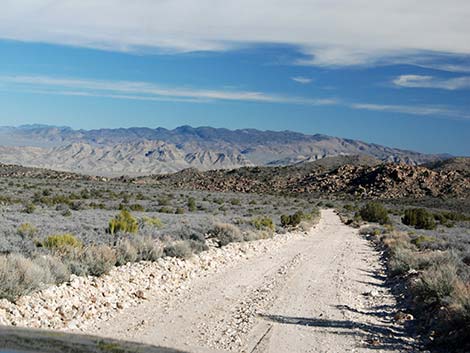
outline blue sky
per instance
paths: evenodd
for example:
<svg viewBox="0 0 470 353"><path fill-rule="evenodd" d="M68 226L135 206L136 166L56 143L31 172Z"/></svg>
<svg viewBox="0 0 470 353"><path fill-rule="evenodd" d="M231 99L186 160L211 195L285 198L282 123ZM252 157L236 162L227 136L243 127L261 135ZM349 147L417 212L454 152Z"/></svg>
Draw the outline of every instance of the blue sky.
<svg viewBox="0 0 470 353"><path fill-rule="evenodd" d="M20 2L7 0L0 17L0 126L39 123L85 128L145 126L173 128L182 125L292 130L308 133L321 133L427 152L446 152L458 155L470 155L470 44L468 40L470 5L462 0L439 1L426 0L427 13L418 6L421 1L378 1L366 9L364 0L339 1L293 1L288 8L276 1L244 0L226 7L214 7L214 0L202 0L197 4L184 0L165 2L142 0L139 5L121 0L105 0L98 2L25 0Z"/></svg>

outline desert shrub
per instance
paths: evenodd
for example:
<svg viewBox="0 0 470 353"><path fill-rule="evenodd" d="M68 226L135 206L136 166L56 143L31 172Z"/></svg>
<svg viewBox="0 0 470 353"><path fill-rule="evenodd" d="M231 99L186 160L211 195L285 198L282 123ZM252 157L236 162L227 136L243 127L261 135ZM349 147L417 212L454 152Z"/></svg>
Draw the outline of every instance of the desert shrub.
<svg viewBox="0 0 470 353"><path fill-rule="evenodd" d="M43 267L30 259L28 259L19 254L0 255L0 298L4 298L14 302L19 296L27 294L52 282L52 277L47 267Z"/></svg>
<svg viewBox="0 0 470 353"><path fill-rule="evenodd" d="M359 214L364 221L371 222L375 222L381 224L385 224L390 222L387 211L382 204L375 202L369 202L360 209Z"/></svg>
<svg viewBox="0 0 470 353"><path fill-rule="evenodd" d="M311 225L307 223L312 221L314 217L318 216L319 212L319 210L318 209L314 209L311 213L305 213L301 211L298 211L291 215L281 215L280 219L281 221L281 225L284 227L294 227L299 226L302 222L306 223L304 225L307 231L310 226Z"/></svg>
<svg viewBox="0 0 470 353"><path fill-rule="evenodd" d="M261 230L261 231L265 230L273 232L275 230L275 226L272 219L268 217L264 216L259 216L261 217L252 218L251 223L257 230Z"/></svg>
<svg viewBox="0 0 470 353"><path fill-rule="evenodd" d="M438 240L434 237L423 235L421 235L417 237L412 239L411 242L413 244L417 247L421 249L427 248L431 243L434 243Z"/></svg>
<svg viewBox="0 0 470 353"><path fill-rule="evenodd" d="M55 284L59 284L68 281L70 278L70 272L67 266L58 258L48 255L40 256L34 259L34 262L42 268L48 269L52 279Z"/></svg>
<svg viewBox="0 0 470 353"><path fill-rule="evenodd" d="M236 226L231 224L223 223L217 223L210 231L210 235L218 240L219 246L224 246L230 243L235 242L239 242L243 241L243 237L240 229Z"/></svg>
<svg viewBox="0 0 470 353"><path fill-rule="evenodd" d="M392 254L390 259L388 263L388 268L392 276L403 275L409 271L414 267L415 261L415 253L409 248L402 246L398 246L393 249Z"/></svg>
<svg viewBox="0 0 470 353"><path fill-rule="evenodd" d="M449 330L441 336L450 338L453 344L457 347L468 350L470 347L470 337L467 332L470 332L470 284L459 281L455 284L450 307L450 316Z"/></svg>
<svg viewBox="0 0 470 353"><path fill-rule="evenodd" d="M115 251L110 247L106 245L94 245L85 249L81 256L81 261L84 266L87 270L87 274L94 276L100 276L109 272L116 264L117 260Z"/></svg>
<svg viewBox="0 0 470 353"><path fill-rule="evenodd" d="M142 217L142 222L146 225L154 227L160 229L161 227L162 229L164 225L160 218L156 217L149 217L146 216Z"/></svg>
<svg viewBox="0 0 470 353"><path fill-rule="evenodd" d="M162 249L160 245L154 241L155 240L148 236L139 236L131 238L131 243L137 251L137 261L155 261L159 259L162 255Z"/></svg>
<svg viewBox="0 0 470 353"><path fill-rule="evenodd" d="M170 205L170 199L166 197L161 197L156 201L158 201L158 205L162 206L166 206Z"/></svg>
<svg viewBox="0 0 470 353"><path fill-rule="evenodd" d="M79 201L73 201L70 206L72 210L77 211L84 210L85 208L85 204L83 202Z"/></svg>
<svg viewBox="0 0 470 353"><path fill-rule="evenodd" d="M23 212L30 214L34 213L36 209L36 206L32 203L27 203L24 207Z"/></svg>
<svg viewBox="0 0 470 353"><path fill-rule="evenodd" d="M82 248L82 242L73 235L69 233L63 234L51 235L41 242L43 247L53 250L57 250L59 251L64 250L68 248Z"/></svg>
<svg viewBox="0 0 470 353"><path fill-rule="evenodd" d="M137 261L138 257L138 253L136 248L130 240L126 239L121 239L116 245L116 265L123 265L127 263L132 263Z"/></svg>
<svg viewBox="0 0 470 353"><path fill-rule="evenodd" d="M128 206L128 208L130 211L141 212L145 211L145 209L142 205L138 204L132 204Z"/></svg>
<svg viewBox="0 0 470 353"><path fill-rule="evenodd" d="M196 202L194 198L193 197L189 197L187 202L188 210L191 212L193 212L197 210Z"/></svg>
<svg viewBox="0 0 470 353"><path fill-rule="evenodd" d="M409 209L405 210L404 216L402 218L402 223L406 225L414 227L418 229L426 229L430 230L435 229L436 223L433 214L423 208L415 208L413 209Z"/></svg>
<svg viewBox="0 0 470 353"><path fill-rule="evenodd" d="M60 257L63 262L67 267L71 273L75 275L80 276L88 275L88 271L87 264L83 260L83 256L84 248L79 248L81 249L69 247L62 251L57 253Z"/></svg>
<svg viewBox="0 0 470 353"><path fill-rule="evenodd" d="M194 240L191 239L187 241L191 249L192 253L198 254L199 253L208 250L209 248L205 242Z"/></svg>
<svg viewBox="0 0 470 353"><path fill-rule="evenodd" d="M297 212L291 215L281 215L280 219L281 221L281 225L284 227L290 227L288 226L294 227L299 225L304 218L304 215L302 211L297 211Z"/></svg>
<svg viewBox="0 0 470 353"><path fill-rule="evenodd" d="M240 199L231 199L230 201L231 205L236 206L242 205L241 204L241 203Z"/></svg>
<svg viewBox="0 0 470 353"><path fill-rule="evenodd" d="M24 223L20 225L17 230L17 233L23 237L25 237L32 238L37 232L38 231L37 228L32 225L28 223Z"/></svg>
<svg viewBox="0 0 470 353"><path fill-rule="evenodd" d="M347 211L351 212L357 209L355 206L356 205L349 204L347 204L342 207Z"/></svg>
<svg viewBox="0 0 470 353"><path fill-rule="evenodd" d="M174 213L174 211L172 207L168 207L164 206L166 207L162 207L157 211L160 213L165 213L170 214Z"/></svg>
<svg viewBox="0 0 470 353"><path fill-rule="evenodd" d="M175 214L183 214L185 213L185 209L181 207L177 207L175 211ZM192 210L193 212L195 209ZM190 210L191 212L191 208Z"/></svg>
<svg viewBox="0 0 470 353"><path fill-rule="evenodd" d="M359 234L364 235L372 235L376 236L381 235L387 233L387 229L381 226L368 226L361 229L360 228Z"/></svg>
<svg viewBox="0 0 470 353"><path fill-rule="evenodd" d="M117 216L109 221L109 225L108 229L109 233L113 235L120 232L127 233L136 233L138 230L138 222L136 218L131 215L129 211L123 209Z"/></svg>
<svg viewBox="0 0 470 353"><path fill-rule="evenodd" d="M185 241L179 241L168 245L164 247L163 252L164 256L181 258L186 259L192 256L192 250L190 245L189 242Z"/></svg>
<svg viewBox="0 0 470 353"><path fill-rule="evenodd" d="M216 198L212 201L215 203L219 205L220 205L224 204L224 200L221 198Z"/></svg>
<svg viewBox="0 0 470 353"><path fill-rule="evenodd" d="M455 286L458 281L457 270L455 266L451 264L445 264L447 265L434 266L424 271L414 284L412 289L415 295L415 300L418 306L439 306L449 301L449 298L453 295Z"/></svg>

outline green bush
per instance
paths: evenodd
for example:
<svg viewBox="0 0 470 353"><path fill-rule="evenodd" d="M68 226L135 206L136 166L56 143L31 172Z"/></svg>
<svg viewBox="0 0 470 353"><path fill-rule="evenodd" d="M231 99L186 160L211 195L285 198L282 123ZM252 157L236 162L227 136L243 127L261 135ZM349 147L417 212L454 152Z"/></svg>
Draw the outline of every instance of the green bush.
<svg viewBox="0 0 470 353"><path fill-rule="evenodd" d="M431 230L436 228L436 224L435 220L434 215L425 209L421 208L415 208L413 209L409 209L405 210L404 216L402 218L402 223L406 225L414 227L418 229L424 229Z"/></svg>
<svg viewBox="0 0 470 353"><path fill-rule="evenodd" d="M271 232L275 231L275 226L272 219L266 216L261 216L259 217L254 218L251 220L251 224L258 230L267 230Z"/></svg>
<svg viewBox="0 0 470 353"><path fill-rule="evenodd" d="M48 236L44 241L41 242L42 246L51 250L65 250L69 248L80 248L83 246L82 242L73 235L69 233L60 234Z"/></svg>
<svg viewBox="0 0 470 353"><path fill-rule="evenodd" d="M281 215L281 225L284 227L290 227L288 226L294 227L298 226L306 217L302 211L297 211L297 212L291 215Z"/></svg>
<svg viewBox="0 0 470 353"><path fill-rule="evenodd" d="M381 224L385 224L390 222L387 211L382 204L375 202L369 202L360 209L359 214L361 218L365 221L370 222L375 222Z"/></svg>
<svg viewBox="0 0 470 353"><path fill-rule="evenodd" d="M109 233L113 235L120 232L127 233L136 233L138 230L138 223L137 219L132 216L128 210L122 210L115 218L110 220L108 229Z"/></svg>
<svg viewBox="0 0 470 353"><path fill-rule="evenodd" d="M411 243L415 245L417 247L421 249L422 248L426 248L429 244L434 243L438 240L434 237L423 235L421 235L411 240Z"/></svg>
<svg viewBox="0 0 470 353"><path fill-rule="evenodd" d="M193 212L197 210L196 202L194 198L193 197L189 197L187 202L188 210L191 212Z"/></svg>

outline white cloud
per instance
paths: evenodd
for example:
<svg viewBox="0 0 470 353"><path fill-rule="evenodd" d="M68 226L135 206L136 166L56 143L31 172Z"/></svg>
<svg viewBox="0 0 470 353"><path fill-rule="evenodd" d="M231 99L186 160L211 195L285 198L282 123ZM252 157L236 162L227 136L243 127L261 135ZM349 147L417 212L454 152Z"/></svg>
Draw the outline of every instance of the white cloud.
<svg viewBox="0 0 470 353"><path fill-rule="evenodd" d="M398 113L415 115L428 116L445 116L454 118L459 119L470 119L470 115L445 107L426 106L400 105L372 104L368 103L354 103L349 106L354 109Z"/></svg>
<svg viewBox="0 0 470 353"><path fill-rule="evenodd" d="M218 101L243 101L248 102L314 105L330 105L338 103L334 99L295 97L291 96L271 94L254 91L219 90L207 89L199 89L184 87L165 87L146 82L124 81L109 81L67 78L61 78L45 76L0 76L0 84L7 85L11 89L42 93L69 95L93 96L125 99L183 101L197 102Z"/></svg>
<svg viewBox="0 0 470 353"><path fill-rule="evenodd" d="M302 84L308 84L312 82L313 80L313 79L306 77L299 76L295 77L292 77L291 79L296 82Z"/></svg>
<svg viewBox="0 0 470 353"><path fill-rule="evenodd" d="M393 84L400 87L415 88L430 88L450 90L470 89L470 76L453 78L447 79L437 78L432 76L418 75L402 75L392 80Z"/></svg>
<svg viewBox="0 0 470 353"><path fill-rule="evenodd" d="M312 58L303 60L303 64L326 65L352 65L372 63L389 58L436 52L470 55L470 42L467 37L470 32L470 2L466 0L328 0L293 0L289 1L245 0L231 1L209 0L142 0L138 1L120 0L73 0L61 1L39 0L3 0L0 6L0 38L53 43L122 51L168 50L172 51L223 50L259 43L278 43L294 45Z"/></svg>
<svg viewBox="0 0 470 353"><path fill-rule="evenodd" d="M338 106L353 109L398 113L414 115L431 116L444 118L448 117L462 119L470 119L470 115L445 107L401 105L385 105L369 103L352 103L336 98L313 98L274 94L265 92L205 89L182 87L164 87L153 83L134 81L110 81L42 76L0 76L0 89L10 92L17 92L88 97L98 97L114 99L200 103L208 103L218 101L232 101L251 102L269 104L284 104L318 106Z"/></svg>

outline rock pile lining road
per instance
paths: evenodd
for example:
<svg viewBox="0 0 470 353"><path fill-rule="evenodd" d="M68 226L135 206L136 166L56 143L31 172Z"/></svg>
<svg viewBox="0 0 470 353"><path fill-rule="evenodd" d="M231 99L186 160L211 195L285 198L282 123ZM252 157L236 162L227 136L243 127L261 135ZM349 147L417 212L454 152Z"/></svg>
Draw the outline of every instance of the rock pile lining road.
<svg viewBox="0 0 470 353"><path fill-rule="evenodd" d="M296 231L281 235L277 234L272 238L243 243L233 243L221 248L212 247L207 251L186 260L175 258L162 258L155 262L144 262L129 264L114 269L107 275L100 277L81 277L73 276L69 282L57 286L53 286L29 295L20 298L15 304L4 299L0 301L0 324L34 328L82 331L98 322L110 319L123 309L136 306L143 302L150 297L159 298L162 302L184 290L192 279L221 271L243 259L251 258L281 247L287 242L295 238L305 237L305 232Z"/></svg>

